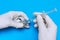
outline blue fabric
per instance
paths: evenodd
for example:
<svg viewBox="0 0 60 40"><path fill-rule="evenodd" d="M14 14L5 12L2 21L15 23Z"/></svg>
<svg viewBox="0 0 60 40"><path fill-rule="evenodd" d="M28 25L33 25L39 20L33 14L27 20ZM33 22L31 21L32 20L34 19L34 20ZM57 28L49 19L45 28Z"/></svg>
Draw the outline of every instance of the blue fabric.
<svg viewBox="0 0 60 40"><path fill-rule="evenodd" d="M22 11L26 13L30 19L33 18L34 14L33 16L33 12L37 12L35 11L39 12L42 12L44 9L46 12L54 8L57 8L59 10L56 12L54 12L50 14L48 14L53 20L57 25L58 29L57 36L57 40L60 40L60 0L0 0L0 14L4 14L6 12L14 10L12 11L16 10L14 11ZM0 30L0 40L38 40L38 31L36 27L35 29L32 22L31 21L30 28L29 29L25 28L22 29L10 28Z"/></svg>

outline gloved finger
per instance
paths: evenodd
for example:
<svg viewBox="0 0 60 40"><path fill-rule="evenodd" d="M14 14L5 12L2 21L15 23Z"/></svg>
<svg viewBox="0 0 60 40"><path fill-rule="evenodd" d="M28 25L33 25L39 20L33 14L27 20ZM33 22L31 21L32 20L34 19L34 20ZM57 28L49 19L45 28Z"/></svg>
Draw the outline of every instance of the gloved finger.
<svg viewBox="0 0 60 40"><path fill-rule="evenodd" d="M46 14L44 20L45 18L46 22L49 29L50 27L53 28L51 27L55 28L56 25L48 15L47 16Z"/></svg>
<svg viewBox="0 0 60 40"><path fill-rule="evenodd" d="M34 27L38 27L37 22L37 20L35 18L33 21L34 23Z"/></svg>
<svg viewBox="0 0 60 40"><path fill-rule="evenodd" d="M35 18L33 21L35 24L37 22Z"/></svg>
<svg viewBox="0 0 60 40"><path fill-rule="evenodd" d="M22 23L16 23L15 27L16 25L16 28L23 28L24 26L24 24Z"/></svg>
<svg viewBox="0 0 60 40"><path fill-rule="evenodd" d="M39 27L41 31L41 29L43 30L46 29L46 26L45 26L42 16L40 15L40 13L39 14L38 13L35 14L36 15L36 19L37 19L37 24ZM36 14L37 14L37 15Z"/></svg>
<svg viewBox="0 0 60 40"><path fill-rule="evenodd" d="M24 24L22 23L11 21L11 26L15 27L16 28L23 28L24 26Z"/></svg>
<svg viewBox="0 0 60 40"><path fill-rule="evenodd" d="M30 20L29 19L25 13L24 12L20 12L17 14L19 15L19 13L21 14L20 15L26 19L26 20Z"/></svg>
<svg viewBox="0 0 60 40"><path fill-rule="evenodd" d="M34 24L35 29L37 27L39 26L36 24Z"/></svg>

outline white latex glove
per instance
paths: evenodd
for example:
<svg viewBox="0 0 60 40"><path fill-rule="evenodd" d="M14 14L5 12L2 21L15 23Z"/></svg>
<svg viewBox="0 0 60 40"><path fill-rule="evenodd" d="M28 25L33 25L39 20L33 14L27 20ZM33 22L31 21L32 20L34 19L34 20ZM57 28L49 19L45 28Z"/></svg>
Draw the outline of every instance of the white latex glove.
<svg viewBox="0 0 60 40"><path fill-rule="evenodd" d="M36 22L38 23L34 25L37 26L39 31L38 36L38 40L56 40L56 38L57 26L56 25L48 15L38 12L36 12L34 13L36 17L35 22ZM44 21L45 19L45 23ZM44 18L44 19L43 20L43 18Z"/></svg>
<svg viewBox="0 0 60 40"><path fill-rule="evenodd" d="M11 26L18 28L23 28L24 26L25 25L21 22L19 22L20 20L16 19L19 17L17 16L22 16L21 19L22 20L25 20L23 19L28 20L29 20L27 16L24 12L18 11L11 11L9 12L8 12L4 14L0 15L0 29L5 28Z"/></svg>

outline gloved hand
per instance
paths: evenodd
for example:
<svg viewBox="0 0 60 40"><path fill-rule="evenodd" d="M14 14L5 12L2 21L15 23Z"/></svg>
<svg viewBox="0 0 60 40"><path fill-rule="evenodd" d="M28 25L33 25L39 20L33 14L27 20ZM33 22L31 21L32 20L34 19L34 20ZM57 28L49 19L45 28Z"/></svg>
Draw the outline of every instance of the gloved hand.
<svg viewBox="0 0 60 40"><path fill-rule="evenodd" d="M56 38L57 26L56 25L48 15L38 12L35 12L34 14L36 17L35 22L37 23L34 25L37 25L39 31L38 36L38 40L56 40Z"/></svg>
<svg viewBox="0 0 60 40"><path fill-rule="evenodd" d="M4 14L0 15L0 29L5 28L11 26L18 28L23 28L24 27L24 23L21 22L21 20L24 21L25 20L29 20L26 14L25 13L20 11L21 12L17 11L11 11L9 12L8 12ZM20 18L20 19L19 20L19 18Z"/></svg>

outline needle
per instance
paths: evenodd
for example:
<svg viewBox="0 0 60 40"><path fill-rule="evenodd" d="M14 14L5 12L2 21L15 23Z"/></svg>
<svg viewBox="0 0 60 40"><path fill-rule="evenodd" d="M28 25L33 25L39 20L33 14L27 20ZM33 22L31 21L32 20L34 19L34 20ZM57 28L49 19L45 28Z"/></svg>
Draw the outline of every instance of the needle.
<svg viewBox="0 0 60 40"><path fill-rule="evenodd" d="M53 12L57 12L57 8L55 8L47 12L43 11L43 13L48 14Z"/></svg>

